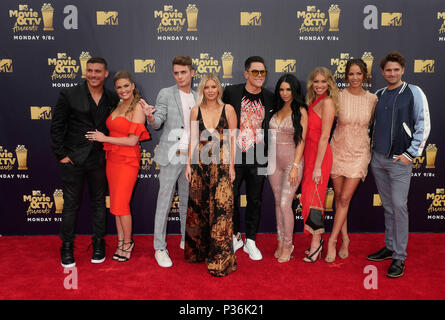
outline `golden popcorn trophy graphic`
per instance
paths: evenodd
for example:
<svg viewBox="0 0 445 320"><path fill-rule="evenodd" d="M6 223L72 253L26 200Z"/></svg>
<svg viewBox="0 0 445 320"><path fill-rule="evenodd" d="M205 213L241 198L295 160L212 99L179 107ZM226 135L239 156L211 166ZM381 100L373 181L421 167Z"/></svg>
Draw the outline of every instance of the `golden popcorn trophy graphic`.
<svg viewBox="0 0 445 320"><path fill-rule="evenodd" d="M41 9L43 20L44 26L43 30L46 31L54 31L53 25L53 21L54 9L51 5L50 3L44 3Z"/></svg>
<svg viewBox="0 0 445 320"><path fill-rule="evenodd" d="M371 53L372 52L364 52L364 53L362 56L362 60L366 63L367 69L367 74L368 78L371 78L372 76L372 66L374 58Z"/></svg>
<svg viewBox="0 0 445 320"><path fill-rule="evenodd" d="M63 192L62 189L56 189L53 194L54 201L55 205L55 213L62 213L64 204L63 196Z"/></svg>
<svg viewBox="0 0 445 320"><path fill-rule="evenodd" d="M186 10L187 20L188 24L188 28L187 31L197 31L197 23L198 11L199 11L195 4L189 4Z"/></svg>
<svg viewBox="0 0 445 320"><path fill-rule="evenodd" d="M435 164L437 152L438 148L434 145L436 144L429 144L426 149L426 167L424 168L435 168Z"/></svg>
<svg viewBox="0 0 445 320"><path fill-rule="evenodd" d="M329 17L329 22L330 26L329 31L339 31L339 26L338 28L339 22L340 13L341 11L337 4L333 5L335 4L331 5L328 11Z"/></svg>
<svg viewBox="0 0 445 320"><path fill-rule="evenodd" d="M232 78L232 70L234 58L231 53L232 52L224 52L221 59L222 60L223 74L223 78Z"/></svg>
<svg viewBox="0 0 445 320"><path fill-rule="evenodd" d="M87 62L91 57L91 56L89 52L83 52L83 50L79 57L81 68L82 74L81 78L86 78L86 68L87 70L86 64L87 66Z"/></svg>
<svg viewBox="0 0 445 320"><path fill-rule="evenodd" d="M333 211L333 204L334 196L334 192L333 188L329 187L327 190L325 200L325 211Z"/></svg>
<svg viewBox="0 0 445 320"><path fill-rule="evenodd" d="M24 145L18 145L16 148L16 153L18 165L18 170L28 170L27 163L27 150Z"/></svg>

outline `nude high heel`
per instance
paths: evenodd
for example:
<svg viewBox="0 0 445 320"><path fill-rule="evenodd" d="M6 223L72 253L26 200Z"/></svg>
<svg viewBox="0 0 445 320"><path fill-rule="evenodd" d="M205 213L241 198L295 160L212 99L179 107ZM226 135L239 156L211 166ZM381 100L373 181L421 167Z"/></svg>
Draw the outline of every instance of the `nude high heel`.
<svg viewBox="0 0 445 320"><path fill-rule="evenodd" d="M282 240L278 240L278 245L276 250L274 254L274 257L278 259L281 256L283 248L283 242Z"/></svg>
<svg viewBox="0 0 445 320"><path fill-rule="evenodd" d="M344 259L348 258L349 254L348 247L349 249L349 244L350 242L349 237L345 237L347 238L342 238L342 244L340 249L338 253L339 257L343 259ZM346 239L348 240L345 240Z"/></svg>
<svg viewBox="0 0 445 320"><path fill-rule="evenodd" d="M280 263L289 262L292 257L291 255L294 249L294 248L293 244L290 248L283 248L282 251L281 255L278 259L279 264Z"/></svg>
<svg viewBox="0 0 445 320"><path fill-rule="evenodd" d="M337 240L333 240L329 239L328 243L328 247L327 251L329 252L331 242L333 242L334 250L334 255L332 256L330 256L327 254L326 253L325 262L330 263L331 263L335 262L336 258L336 246Z"/></svg>

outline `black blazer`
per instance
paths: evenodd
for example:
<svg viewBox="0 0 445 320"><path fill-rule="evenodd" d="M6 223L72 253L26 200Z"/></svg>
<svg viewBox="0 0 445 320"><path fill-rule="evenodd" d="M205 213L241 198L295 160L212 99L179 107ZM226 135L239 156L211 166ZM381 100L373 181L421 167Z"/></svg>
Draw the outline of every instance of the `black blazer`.
<svg viewBox="0 0 445 320"><path fill-rule="evenodd" d="M88 90L86 80L83 84L70 88L61 90L57 103L55 107L52 119L50 132L51 136L51 146L54 153L59 161L67 156L77 165L81 165L86 159L91 151L95 142L89 141L85 136L87 131L97 130L102 132L108 134L105 122L107 118L118 103L119 99L116 93L104 88L104 92L110 105L105 108L101 108L93 115L88 98Z"/></svg>
<svg viewBox="0 0 445 320"><path fill-rule="evenodd" d="M242 84L232 85L226 87L223 93L222 99L224 103L231 104L234 108L236 112L237 116L237 129L240 125L241 101L245 87L245 83ZM265 107L265 117L262 124L262 128L264 129L265 139L265 151L267 156L268 136L269 122L273 114L274 96L272 92L267 89L263 87L262 91L263 99L264 99L263 103Z"/></svg>

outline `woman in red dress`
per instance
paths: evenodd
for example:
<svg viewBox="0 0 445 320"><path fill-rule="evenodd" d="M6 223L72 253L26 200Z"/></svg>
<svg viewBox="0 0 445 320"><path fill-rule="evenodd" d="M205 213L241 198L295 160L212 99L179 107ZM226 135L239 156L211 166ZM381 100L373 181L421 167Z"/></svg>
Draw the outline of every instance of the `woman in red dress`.
<svg viewBox="0 0 445 320"><path fill-rule="evenodd" d="M149 134L144 125L145 121L145 116L140 102L141 97L130 74L126 71L119 71L114 78L114 85L121 101L105 122L109 132L109 137L98 131L91 131L86 134L88 139L104 143L104 148L107 160L106 171L109 186L110 198L110 212L115 215L118 238L118 244L113 259L123 263L131 258L131 254L135 244L132 238L132 221L130 209L130 202L133 189L136 182L140 164L140 148L138 142L150 138Z"/></svg>
<svg viewBox="0 0 445 320"><path fill-rule="evenodd" d="M317 67L311 73L308 80L306 102L308 106L308 129L305 142L304 159L305 164L303 173L301 201L302 207L302 215L305 222L304 233L312 233L312 239L310 247L306 252L306 256L302 261L309 262L315 262L321 255L323 241L321 235L324 231L324 229L315 230L307 224L310 206L312 205L324 208L324 201L328 183L332 162L332 153L329 144L329 139L331 130L338 107L338 88L334 79L330 71L324 67ZM317 195L317 189L319 197Z"/></svg>

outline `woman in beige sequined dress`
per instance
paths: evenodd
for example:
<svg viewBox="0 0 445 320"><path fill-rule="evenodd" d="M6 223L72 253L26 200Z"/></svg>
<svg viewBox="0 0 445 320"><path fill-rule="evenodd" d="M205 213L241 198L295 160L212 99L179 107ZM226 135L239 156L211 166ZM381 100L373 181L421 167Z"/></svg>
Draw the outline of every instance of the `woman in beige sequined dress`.
<svg viewBox="0 0 445 320"><path fill-rule="evenodd" d="M333 183L335 196L335 207L336 211L333 228L329 239L327 254L325 258L325 262L334 262L336 257L336 245L338 234L342 232L342 244L338 254L343 259L348 258L349 238L347 232L347 217L350 201L360 181L365 179L371 157L370 152L370 141L368 133L368 129L372 119L377 99L375 95L362 88L363 83L368 81L366 64L360 59L352 59L346 64L345 77L350 86L339 93L339 101L340 107L337 119L337 125L330 143L333 155L333 162L331 172L331 178Z"/></svg>
<svg viewBox="0 0 445 320"><path fill-rule="evenodd" d="M275 199L275 209L277 225L277 239L278 244L274 255L280 263L287 262L291 259L291 255L294 249L293 240L295 218L292 207L293 200L302 178L304 161L303 156L308 120L306 105L301 90L301 85L297 78L291 74L284 74L277 82L275 90L275 98L274 113L269 124L269 128L275 131L276 135L272 135L269 146L275 146L275 148L269 147L269 159L268 163L269 177L268 177Z"/></svg>

